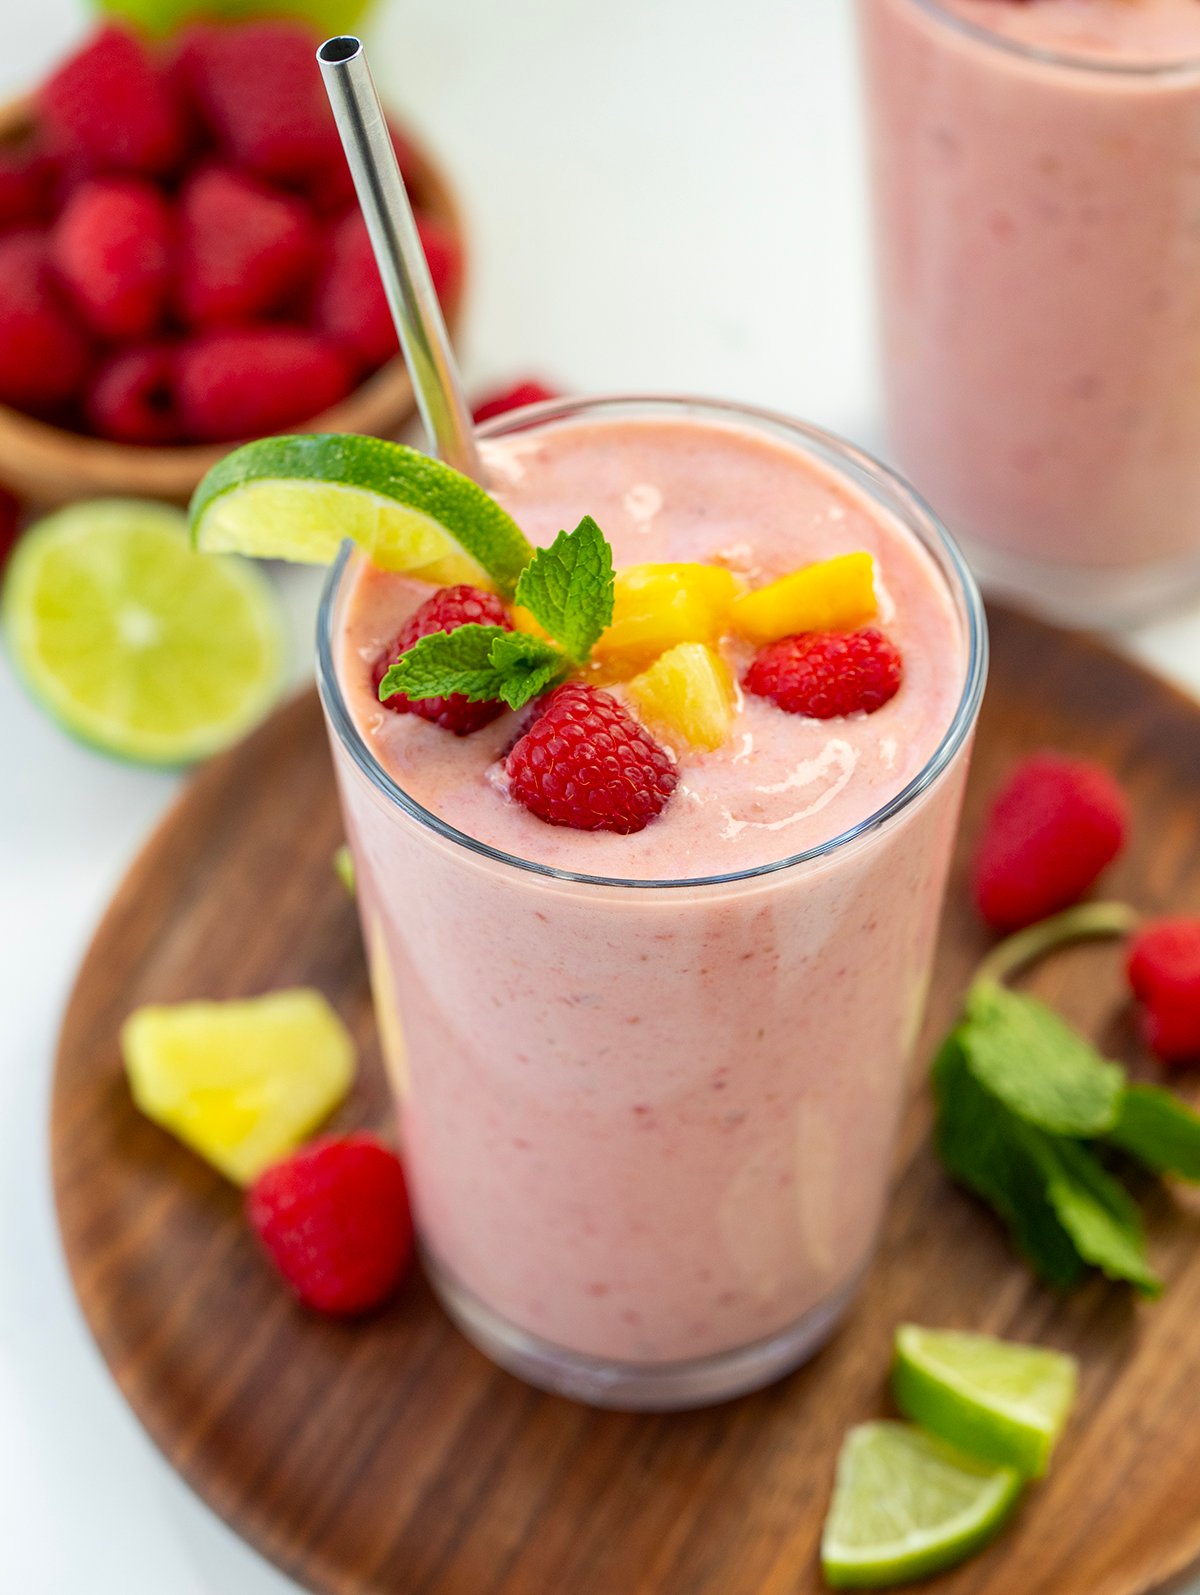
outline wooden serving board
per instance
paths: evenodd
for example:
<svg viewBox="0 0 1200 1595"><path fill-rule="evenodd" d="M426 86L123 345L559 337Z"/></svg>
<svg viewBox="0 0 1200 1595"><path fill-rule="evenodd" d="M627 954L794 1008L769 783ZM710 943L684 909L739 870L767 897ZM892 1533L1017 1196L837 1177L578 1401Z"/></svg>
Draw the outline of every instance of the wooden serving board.
<svg viewBox="0 0 1200 1595"><path fill-rule="evenodd" d="M846 1426L885 1412L889 1339L898 1320L972 1327L1068 1349L1083 1359L1082 1400L1049 1480L1031 1491L1013 1527L982 1557L937 1584L948 1595L1140 1595L1169 1588L1200 1563L1200 1198L1147 1188L1153 1259L1169 1283L1161 1303L1138 1306L1127 1292L1095 1283L1062 1300L1035 1284L987 1213L948 1183L930 1150L928 1095L918 1081L898 1151L895 1191L879 1256L843 1330L809 1366L773 1389L709 1411L658 1418L597 1412L536 1392L491 1365L450 1327L419 1278L385 1314L353 1326L325 1323L294 1306L260 1261L231 1187L135 1112L123 1081L116 1034L127 1012L142 1001L237 996L291 983L315 983L337 1004L363 1048L362 1081L336 1125L390 1127L354 911L329 864L341 832L319 708L312 693L281 709L253 738L200 773L126 877L83 965L63 1029L53 1104L53 1163L62 1234L79 1298L104 1356L141 1421L183 1477L243 1536L311 1590L331 1595L791 1595L821 1588L816 1554L836 1450ZM921 1056L948 1023L985 939L965 900L964 859L986 796L1015 757L1043 744L1093 754L1116 770L1137 805L1136 838L1108 886L1150 908L1200 911L1200 708L1102 648L1004 612L993 615L995 661ZM1131 1062L1140 1058L1111 947L1067 953L1036 976L1036 988Z"/></svg>

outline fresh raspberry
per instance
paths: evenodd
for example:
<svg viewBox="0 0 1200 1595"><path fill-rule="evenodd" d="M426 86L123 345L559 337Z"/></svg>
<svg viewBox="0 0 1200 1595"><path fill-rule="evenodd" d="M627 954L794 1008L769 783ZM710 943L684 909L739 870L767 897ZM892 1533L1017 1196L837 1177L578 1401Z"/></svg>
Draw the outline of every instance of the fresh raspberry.
<svg viewBox="0 0 1200 1595"><path fill-rule="evenodd" d="M220 441L255 437L312 419L344 397L351 385L351 372L342 354L328 341L302 329L280 325L211 331L180 343L177 360L177 389L180 414L186 435L197 440Z"/></svg>
<svg viewBox="0 0 1200 1595"><path fill-rule="evenodd" d="M528 378L505 389L490 394L475 407L472 418L479 424L521 407L561 397L557 391L534 379Z"/></svg>
<svg viewBox="0 0 1200 1595"><path fill-rule="evenodd" d="M186 183L180 197L180 256L178 303L183 318L194 326L242 322L279 311L304 284L315 264L318 247L315 225L300 199L274 191L256 179L214 166L199 172Z"/></svg>
<svg viewBox="0 0 1200 1595"><path fill-rule="evenodd" d="M43 84L37 99L42 120L58 145L87 171L128 171L159 175L175 169L187 147L186 117L172 95L168 79L135 32L112 23L100 29Z"/></svg>
<svg viewBox="0 0 1200 1595"><path fill-rule="evenodd" d="M59 291L50 263L50 253L46 234L22 231L0 239L0 402L39 412L71 399L82 385L90 360L89 343Z"/></svg>
<svg viewBox="0 0 1200 1595"><path fill-rule="evenodd" d="M200 114L228 158L238 167L270 180L301 182L346 164L315 56L320 37L303 24L278 17L234 24L196 23L181 31L177 69Z"/></svg>
<svg viewBox="0 0 1200 1595"><path fill-rule="evenodd" d="M1125 843L1129 822L1128 802L1112 776L1100 765L1047 752L1028 757L1016 769L993 802L973 863L973 892L981 915L996 930L1013 931L1070 906L1088 890Z"/></svg>
<svg viewBox="0 0 1200 1595"><path fill-rule="evenodd" d="M348 350L361 370L373 370L398 353L397 336L362 213L356 209L344 216L331 233L328 258L317 287L313 308L314 325Z"/></svg>
<svg viewBox="0 0 1200 1595"><path fill-rule="evenodd" d="M440 301L444 306L457 289L461 276L462 263L461 252L457 238L446 225L427 214L416 214L417 228L429 267L434 287Z"/></svg>
<svg viewBox="0 0 1200 1595"><path fill-rule="evenodd" d="M451 632L466 624L498 626L511 630L511 623L499 597L468 585L462 584L438 590L410 616L394 642L375 663L373 674L376 693L388 669L421 638L436 632ZM493 701L473 702L460 694L414 700L397 693L384 700L385 707L400 713L414 713L460 736L468 735L494 720L504 709L503 703Z"/></svg>
<svg viewBox="0 0 1200 1595"><path fill-rule="evenodd" d="M743 681L750 694L771 699L784 711L823 720L858 713L874 713L894 697L902 682L903 668L899 651L879 630L869 628L854 632L803 633L779 639L759 650Z"/></svg>
<svg viewBox="0 0 1200 1595"><path fill-rule="evenodd" d="M302 1303L327 1315L354 1316L384 1304L398 1289L411 1261L413 1233L404 1173L396 1156L371 1135L320 1139L261 1174L251 1187L246 1201L249 1221L278 1271Z"/></svg>
<svg viewBox="0 0 1200 1595"><path fill-rule="evenodd" d="M1146 925L1133 939L1128 954L1127 971L1131 988L1143 1006L1142 1021L1147 1043L1162 1061L1173 1064L1200 1060L1200 919L1173 918Z"/></svg>
<svg viewBox="0 0 1200 1595"><path fill-rule="evenodd" d="M48 222L53 214L54 189L58 171L57 162L44 148L35 135L16 142L0 144L0 230Z"/></svg>
<svg viewBox="0 0 1200 1595"><path fill-rule="evenodd" d="M164 344L118 351L98 371L87 394L86 409L91 428L100 436L132 445L161 445L179 441L183 435L175 396L175 364L173 350Z"/></svg>
<svg viewBox="0 0 1200 1595"><path fill-rule="evenodd" d="M662 812L677 784L677 768L669 753L657 743L610 693L582 684L569 683L548 694L541 713L508 754L506 768L512 796L544 822L576 829L630 834L639 831Z"/></svg>
<svg viewBox="0 0 1200 1595"><path fill-rule="evenodd" d="M20 505L17 499L5 489L0 488L0 570L2 570L17 540L19 528Z"/></svg>
<svg viewBox="0 0 1200 1595"><path fill-rule="evenodd" d="M163 318L171 281L173 221L166 203L155 188L138 178L98 178L82 184L69 198L51 234L52 257L59 276L82 315L99 335L115 342L138 341L155 334Z"/></svg>

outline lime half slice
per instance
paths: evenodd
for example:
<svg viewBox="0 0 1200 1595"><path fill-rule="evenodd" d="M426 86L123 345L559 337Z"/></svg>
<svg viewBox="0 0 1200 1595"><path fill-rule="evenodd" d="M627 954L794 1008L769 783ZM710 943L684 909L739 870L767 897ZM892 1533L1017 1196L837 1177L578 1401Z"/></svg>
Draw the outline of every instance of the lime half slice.
<svg viewBox="0 0 1200 1595"><path fill-rule="evenodd" d="M926 1329L905 1324L897 1330L892 1381L897 1403L906 1416L948 1441L991 1462L1013 1466L1027 1476L1042 1477L1073 1404L1077 1386L1077 1364L1073 1358L1054 1351L1007 1342L984 1335Z"/></svg>
<svg viewBox="0 0 1200 1595"><path fill-rule="evenodd" d="M998 1531L1019 1495L1022 1480L1016 1470L979 1461L960 1453L943 1441L905 1423L880 1422L861 1425L848 1432L839 1458L834 1495L822 1538L822 1566L827 1581L833 1588L882 1588L921 1578L957 1564L982 1546Z"/></svg>
<svg viewBox="0 0 1200 1595"><path fill-rule="evenodd" d="M402 444L358 435L316 435L266 438L234 450L204 477L190 503L192 534L200 549L319 564L331 563L343 539L352 539L380 569L407 572L437 583L466 582L491 586L507 597L534 551L515 521L479 485L440 462Z"/></svg>
<svg viewBox="0 0 1200 1595"><path fill-rule="evenodd" d="M136 761L176 766L203 757L233 742L261 718L279 694L284 660L283 629L275 593L259 571L237 560L201 558L190 546L182 513L144 500L104 500L78 504L38 522L21 540L12 556L3 596L4 625L13 660L30 693L66 729L99 748Z"/></svg>

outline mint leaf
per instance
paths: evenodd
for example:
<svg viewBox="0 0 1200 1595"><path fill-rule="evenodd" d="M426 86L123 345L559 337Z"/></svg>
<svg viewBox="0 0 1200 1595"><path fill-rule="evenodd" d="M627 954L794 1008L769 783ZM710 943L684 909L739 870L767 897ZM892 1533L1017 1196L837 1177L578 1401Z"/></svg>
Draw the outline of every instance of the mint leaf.
<svg viewBox="0 0 1200 1595"><path fill-rule="evenodd" d="M934 1143L950 1175L985 1201L1005 1224L1016 1249L1045 1282L1062 1290L1080 1283L1087 1267L1048 1198L1043 1173L1024 1139L1033 1132L984 1090L969 1068L958 1030L949 1035L934 1063L933 1084L937 1108Z"/></svg>
<svg viewBox="0 0 1200 1595"><path fill-rule="evenodd" d="M565 674L569 668L569 662L560 649L540 638L521 632L504 632L491 643L489 662L500 678L498 696L514 710L520 708Z"/></svg>
<svg viewBox="0 0 1200 1595"><path fill-rule="evenodd" d="M421 638L390 667L380 684L378 697L382 701L399 692L412 699L460 694L471 701L493 701L500 696L501 678L489 660L493 642L510 634L503 627L466 624L451 632L435 632Z"/></svg>
<svg viewBox="0 0 1200 1595"><path fill-rule="evenodd" d="M613 566L611 548L594 519L585 515L573 533L561 532L550 547L538 550L519 578L514 601L528 610L575 664L584 663L597 639L613 617Z"/></svg>
<svg viewBox="0 0 1200 1595"><path fill-rule="evenodd" d="M1139 1212L1126 1190L1107 1172L1087 1147L1064 1138L1053 1138L1032 1130L1030 1149L1046 1178L1046 1196L1081 1256L1111 1279L1129 1282L1145 1295L1156 1296L1161 1293L1162 1283L1149 1267Z"/></svg>
<svg viewBox="0 0 1200 1595"><path fill-rule="evenodd" d="M1103 1058L1088 1042L1043 1003L990 982L975 985L968 997L960 1040L973 1074L984 1088L1014 1114L1042 1130L1061 1135L1092 1137L1106 1133L1117 1123L1125 1085L1124 1070Z"/></svg>
<svg viewBox="0 0 1200 1595"><path fill-rule="evenodd" d="M1117 1123L1105 1139L1160 1174L1171 1174L1190 1181L1200 1181L1200 1116L1171 1092L1160 1087L1144 1085L1130 1085L1124 1094Z"/></svg>

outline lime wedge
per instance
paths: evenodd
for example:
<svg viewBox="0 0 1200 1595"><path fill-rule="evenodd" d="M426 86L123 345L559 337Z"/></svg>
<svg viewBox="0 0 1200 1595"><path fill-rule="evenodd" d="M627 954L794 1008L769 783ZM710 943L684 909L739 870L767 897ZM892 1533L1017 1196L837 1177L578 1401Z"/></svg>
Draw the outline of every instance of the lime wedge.
<svg viewBox="0 0 1200 1595"><path fill-rule="evenodd" d="M136 761L172 765L195 760L231 743L261 718L279 693L284 656L283 627L275 594L260 572L238 560L201 558L190 548L183 514L159 504L131 499L82 502L42 520L23 537L12 558L3 594L4 623L14 663L34 698L66 729L99 748Z"/></svg>
<svg viewBox="0 0 1200 1595"><path fill-rule="evenodd" d="M879 1422L860 1425L847 1433L838 1462L835 1490L822 1538L822 1566L827 1581L833 1588L881 1588L921 1578L954 1565L982 1547L999 1529L1019 1495L1022 1480L1015 1469L995 1466L966 1456L936 1437L903 1423Z"/></svg>
<svg viewBox="0 0 1200 1595"><path fill-rule="evenodd" d="M1027 1476L1042 1477L1073 1405L1077 1384L1077 1364L1073 1358L1054 1351L1007 1342L979 1334L931 1330L905 1324L897 1330L892 1380L895 1399L906 1416L948 1441L994 1463L1011 1465Z"/></svg>
<svg viewBox="0 0 1200 1595"><path fill-rule="evenodd" d="M514 520L479 485L440 462L402 444L358 435L316 435L266 438L234 450L200 481L189 510L195 544L207 552L230 552L306 563L329 564L344 539L352 539L380 569L409 572L436 583L467 582L492 586L508 597L534 551Z"/></svg>

